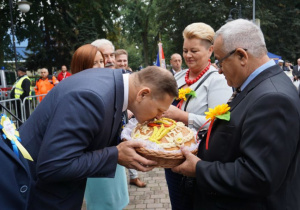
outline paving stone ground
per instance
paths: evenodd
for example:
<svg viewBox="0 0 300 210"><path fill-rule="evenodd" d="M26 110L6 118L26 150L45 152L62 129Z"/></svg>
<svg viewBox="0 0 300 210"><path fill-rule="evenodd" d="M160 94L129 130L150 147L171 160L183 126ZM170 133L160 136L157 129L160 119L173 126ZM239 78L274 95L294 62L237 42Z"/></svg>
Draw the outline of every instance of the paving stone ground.
<svg viewBox="0 0 300 210"><path fill-rule="evenodd" d="M128 185L129 197L130 201L128 206L123 210L130 210L134 209L135 210L171 210L169 195L164 173L164 169L160 168L156 168L149 172L138 172L140 179L146 182L147 186L144 188L139 188L133 185ZM86 206L84 201L82 208L82 210L86 210Z"/></svg>
<svg viewBox="0 0 300 210"><path fill-rule="evenodd" d="M143 210L171 210L170 200L169 197L168 190L165 178L164 169L160 168L156 168L149 172L139 172L139 176L141 180L145 181L148 185L144 188L139 188L133 185L129 185L129 197L130 201L128 206L124 209L128 210L133 209L138 210L136 209Z"/></svg>

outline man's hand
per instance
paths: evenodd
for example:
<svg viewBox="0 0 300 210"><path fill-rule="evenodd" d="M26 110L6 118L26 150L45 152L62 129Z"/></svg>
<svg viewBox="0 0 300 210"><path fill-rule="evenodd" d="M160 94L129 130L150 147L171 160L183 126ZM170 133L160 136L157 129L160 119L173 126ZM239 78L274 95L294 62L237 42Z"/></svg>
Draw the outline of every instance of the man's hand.
<svg viewBox="0 0 300 210"><path fill-rule="evenodd" d="M181 147L182 152L186 159L182 164L173 168L172 169L173 172L181 174L187 176L192 177L196 177L196 165L199 160L200 162L200 159L189 151L186 147Z"/></svg>
<svg viewBox="0 0 300 210"><path fill-rule="evenodd" d="M145 172L152 170L157 164L155 161L149 160L137 154L134 148L137 147L143 147L143 143L136 141L125 141L116 146L118 150L118 164L125 166L127 168L134 169Z"/></svg>

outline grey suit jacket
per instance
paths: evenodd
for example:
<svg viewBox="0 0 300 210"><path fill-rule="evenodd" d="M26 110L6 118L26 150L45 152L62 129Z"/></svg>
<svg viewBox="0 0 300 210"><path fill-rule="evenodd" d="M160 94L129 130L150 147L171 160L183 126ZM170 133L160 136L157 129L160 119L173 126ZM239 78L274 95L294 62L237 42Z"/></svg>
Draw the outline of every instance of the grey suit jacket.
<svg viewBox="0 0 300 210"><path fill-rule="evenodd" d="M293 73L292 71L293 76L298 76L296 77L300 78L300 72L298 64L297 66L296 64L293 68Z"/></svg>
<svg viewBox="0 0 300 210"><path fill-rule="evenodd" d="M124 90L123 79L121 70L102 69L91 69L83 71L65 79L49 92L30 117L23 125L20 130L24 145L36 161L31 167L35 181L35 190L33 193L31 209L81 209L84 191L87 177L114 177L117 162L118 154L116 147L117 141L116 137L121 121L122 109L124 97Z"/></svg>
<svg viewBox="0 0 300 210"><path fill-rule="evenodd" d="M300 146L299 142L300 132L300 101L296 89L291 81L279 67L275 65L260 73L231 103L231 121L216 120L213 126L208 150L205 149L205 140L200 143L198 156L202 159L197 164L196 170L197 178L197 188L195 196L195 209L226 209L230 210L245 209L291 210L300 209L300 201L298 197L300 193L300 169L299 165L300 155Z"/></svg>

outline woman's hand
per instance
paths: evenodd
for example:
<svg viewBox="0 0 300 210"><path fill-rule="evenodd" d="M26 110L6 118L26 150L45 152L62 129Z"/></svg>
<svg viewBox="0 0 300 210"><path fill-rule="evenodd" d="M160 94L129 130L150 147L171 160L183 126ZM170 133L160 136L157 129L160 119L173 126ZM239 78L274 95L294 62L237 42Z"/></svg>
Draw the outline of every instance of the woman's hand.
<svg viewBox="0 0 300 210"><path fill-rule="evenodd" d="M183 122L186 126L188 122L188 113L184 111L183 111L175 106L173 105L171 105L168 110L163 113L162 117L164 117L169 118L174 120Z"/></svg>

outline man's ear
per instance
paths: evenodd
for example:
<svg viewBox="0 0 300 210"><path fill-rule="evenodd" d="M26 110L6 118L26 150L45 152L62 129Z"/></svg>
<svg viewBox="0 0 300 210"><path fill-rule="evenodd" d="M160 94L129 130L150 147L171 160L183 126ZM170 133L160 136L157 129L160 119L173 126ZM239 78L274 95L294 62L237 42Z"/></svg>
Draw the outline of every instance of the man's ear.
<svg viewBox="0 0 300 210"><path fill-rule="evenodd" d="M243 48L238 48L237 51L237 53L241 62L242 65L246 65L249 58L248 54L247 54L246 50L242 49Z"/></svg>
<svg viewBox="0 0 300 210"><path fill-rule="evenodd" d="M144 87L140 89L137 94L137 101L140 102L147 96L149 96L151 92L151 89L147 87Z"/></svg>

